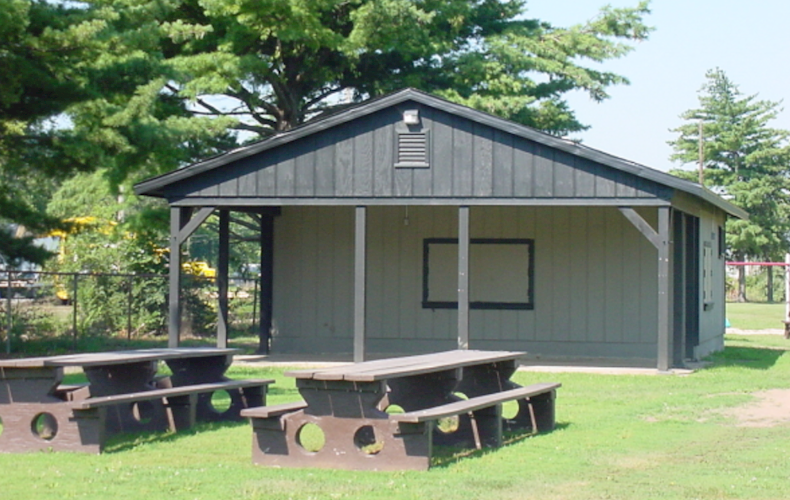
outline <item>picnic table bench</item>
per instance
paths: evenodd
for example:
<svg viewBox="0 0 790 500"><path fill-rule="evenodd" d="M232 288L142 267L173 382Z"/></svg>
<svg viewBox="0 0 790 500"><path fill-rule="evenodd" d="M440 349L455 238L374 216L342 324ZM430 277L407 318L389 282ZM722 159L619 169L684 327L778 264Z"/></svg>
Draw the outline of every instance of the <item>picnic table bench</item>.
<svg viewBox="0 0 790 500"><path fill-rule="evenodd" d="M49 449L100 453L108 436L123 432L181 430L192 426L199 421L241 420L241 409L265 404L266 389L274 381L267 379L233 380L223 376L237 350L216 348L181 348L177 349L149 349L31 358L0 360L0 452L22 452ZM61 384L65 367L80 367L88 380L87 384ZM212 395L218 391L226 391L230 398L229 408L219 411L212 402ZM167 364L173 374L163 377L155 377L160 360Z"/></svg>
<svg viewBox="0 0 790 500"><path fill-rule="evenodd" d="M457 350L431 354L378 360L336 367L290 371L284 374L296 378L297 387L304 401L242 410L242 416L250 418L253 430L253 461L258 464L291 467L317 467L374 470L428 469L434 444L482 448L502 445L503 430L534 432L552 430L555 424L554 401L559 383L544 383L522 387L509 380L524 352ZM323 434L323 446L306 446L304 432L309 426ZM502 403L518 401L518 413L511 418L502 418ZM447 431L437 424L437 420L457 416L457 427ZM388 411L395 407L402 409L401 413Z"/></svg>

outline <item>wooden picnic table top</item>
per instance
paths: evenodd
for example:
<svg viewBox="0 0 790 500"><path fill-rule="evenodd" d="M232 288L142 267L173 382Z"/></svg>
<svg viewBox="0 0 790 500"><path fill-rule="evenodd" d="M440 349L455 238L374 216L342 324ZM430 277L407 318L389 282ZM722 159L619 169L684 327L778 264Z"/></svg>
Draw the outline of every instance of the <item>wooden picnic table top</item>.
<svg viewBox="0 0 790 500"><path fill-rule="evenodd" d="M195 348L173 348L147 349L86 353L67 355L0 360L0 368L34 368L80 366L84 367L114 365L148 361L202 357L237 354L241 350L233 348L199 347Z"/></svg>
<svg viewBox="0 0 790 500"><path fill-rule="evenodd" d="M308 379L326 381L373 382L394 378L418 375L482 364L516 360L527 352L512 351L451 350L442 352L369 361L334 367L286 371L284 375L301 379Z"/></svg>

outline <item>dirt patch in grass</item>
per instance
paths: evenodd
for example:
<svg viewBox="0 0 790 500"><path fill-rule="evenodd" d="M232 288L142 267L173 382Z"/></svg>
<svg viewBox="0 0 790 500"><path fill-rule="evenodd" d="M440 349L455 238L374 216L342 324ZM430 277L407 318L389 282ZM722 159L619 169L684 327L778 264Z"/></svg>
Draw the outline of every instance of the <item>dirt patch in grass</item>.
<svg viewBox="0 0 790 500"><path fill-rule="evenodd" d="M790 389L773 389L754 393L756 400L741 406L727 410L724 414L736 418L738 426L747 427L770 427L786 423L790 423Z"/></svg>

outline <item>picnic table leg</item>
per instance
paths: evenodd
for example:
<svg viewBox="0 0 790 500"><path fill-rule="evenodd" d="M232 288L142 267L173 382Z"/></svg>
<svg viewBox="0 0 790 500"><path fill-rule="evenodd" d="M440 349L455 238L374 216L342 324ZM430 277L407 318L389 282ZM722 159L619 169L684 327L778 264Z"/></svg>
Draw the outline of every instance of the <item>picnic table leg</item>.
<svg viewBox="0 0 790 500"><path fill-rule="evenodd" d="M386 405L398 405L408 412L439 406L461 400L463 396L459 390L459 382L462 378L461 368L439 372L388 380L390 391L386 400ZM438 423L433 422L426 425L434 427L432 434L432 444L450 446L476 447L483 442L487 444L500 441L497 430L501 424L490 417L490 412L480 411L478 420L475 414L459 414L454 430L446 429L442 422Z"/></svg>
<svg viewBox="0 0 790 500"><path fill-rule="evenodd" d="M223 354L215 356L170 359L165 361L172 372L172 376L158 382L158 387L177 387L189 385L218 382L229 380L224 374L232 363L232 355ZM207 422L222 421L240 421L244 419L240 416L241 410L245 408L265 405L266 387L252 387L248 388L227 390L231 402L228 408L223 411L216 410L212 402L213 393L206 393L198 395L196 404L195 417L197 421Z"/></svg>
<svg viewBox="0 0 790 500"><path fill-rule="evenodd" d="M154 360L135 363L85 367L84 372L90 383L90 397L97 397L139 392L155 389L154 378L157 371L157 364ZM106 416L106 436L122 432L159 431L164 431L168 429L168 418L163 402L154 400L120 404L107 407Z"/></svg>
<svg viewBox="0 0 790 500"><path fill-rule="evenodd" d="M520 386L509 379L517 368L517 362L513 360L507 362L469 367L464 369L464 376L458 387L457 391L471 397L488 394L518 387ZM503 421L505 429L513 431L529 430L533 432L541 432L551 430L555 427L554 404L556 391L549 392L518 401L519 410L514 417Z"/></svg>
<svg viewBox="0 0 790 500"><path fill-rule="evenodd" d="M78 451L96 453L101 452L101 428L97 415L74 415L70 406L66 402L54 399L38 402L20 402L12 404L0 404L0 419L2 419L3 431L0 435L0 452L59 451Z"/></svg>
<svg viewBox="0 0 790 500"><path fill-rule="evenodd" d="M388 415L379 409L379 404L386 394L386 384L382 382L358 383L321 381L298 379L297 386L307 405L305 409L272 418L253 419L253 459L255 463L272 466L335 468L354 470L424 470L428 468L430 453L430 431L425 424L405 425L389 420ZM301 434L309 425L317 427L323 435L323 444L313 449Z"/></svg>
<svg viewBox="0 0 790 500"><path fill-rule="evenodd" d="M100 428L97 418L80 418L72 413L70 405L58 396L57 388L62 380L63 368L42 367L44 368L0 368L0 420L3 426L0 436L0 452L28 452L42 450L82 451L98 453L100 449Z"/></svg>
<svg viewBox="0 0 790 500"><path fill-rule="evenodd" d="M462 380L460 381L456 391L463 394L468 397L474 397L501 391L517 387L518 385L510 381L510 377L514 374L517 368L517 364L514 359L510 361L473 366L464 368Z"/></svg>

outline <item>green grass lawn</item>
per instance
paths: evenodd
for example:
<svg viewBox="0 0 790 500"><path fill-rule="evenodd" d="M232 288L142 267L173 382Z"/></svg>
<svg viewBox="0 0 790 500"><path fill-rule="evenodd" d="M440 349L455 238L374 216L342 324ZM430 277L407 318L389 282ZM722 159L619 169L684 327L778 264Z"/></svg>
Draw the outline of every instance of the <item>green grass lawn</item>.
<svg viewBox="0 0 790 500"><path fill-rule="evenodd" d="M782 303L769 304L765 303L726 303L726 315L732 327L747 330L776 329L782 329L784 325L780 322L784 319L785 313L785 305Z"/></svg>
<svg viewBox="0 0 790 500"><path fill-rule="evenodd" d="M776 388L790 388L790 343L779 336L728 336L726 350L712 358L712 365L691 375L605 375L570 373L553 374L520 372L514 377L522 384L553 380L563 383L557 398L558 427L554 432L517 440L502 448L456 457L444 452L428 472L356 472L329 470L267 468L251 464L251 431L248 424L204 425L194 432L133 436L113 440L105 453L97 456L69 453L0 454L0 494L7 499L66 499L71 498L120 499L390 499L514 499L529 498L574 500L589 499L786 499L790 475L787 457L790 450L790 421L767 427L742 427L725 411L753 402L755 392ZM298 399L292 380L282 377L282 371L234 367L230 374L235 377L276 377L269 400L273 404Z"/></svg>

